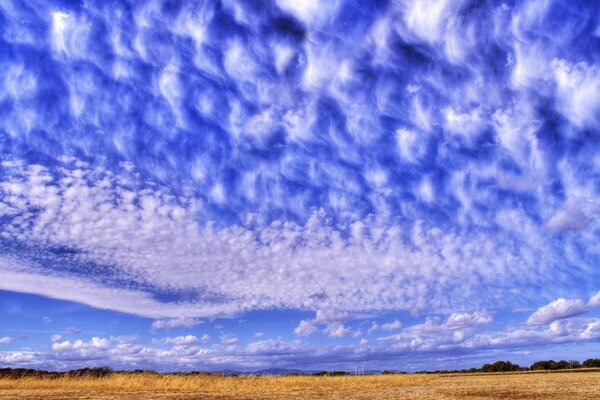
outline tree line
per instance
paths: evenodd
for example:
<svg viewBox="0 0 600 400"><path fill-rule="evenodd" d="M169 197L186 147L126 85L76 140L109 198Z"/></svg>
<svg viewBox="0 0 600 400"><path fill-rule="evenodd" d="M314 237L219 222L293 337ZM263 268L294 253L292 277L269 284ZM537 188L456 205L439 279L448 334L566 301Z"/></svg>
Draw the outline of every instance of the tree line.
<svg viewBox="0 0 600 400"><path fill-rule="evenodd" d="M585 368L600 368L600 358L590 358L582 362L574 360L562 360L558 361L550 360L545 360L537 361L527 367L524 367L509 361L497 361L493 363L484 364L481 368L474 368L457 370L420 371L416 373L467 373L490 372L508 372L550 370L563 370Z"/></svg>

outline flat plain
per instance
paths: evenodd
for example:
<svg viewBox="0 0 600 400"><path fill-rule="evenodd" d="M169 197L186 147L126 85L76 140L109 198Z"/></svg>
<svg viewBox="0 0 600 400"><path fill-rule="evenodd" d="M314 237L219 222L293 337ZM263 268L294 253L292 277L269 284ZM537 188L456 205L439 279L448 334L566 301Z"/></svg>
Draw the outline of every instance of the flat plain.
<svg viewBox="0 0 600 400"><path fill-rule="evenodd" d="M404 374L382 375L318 376L288 376L278 377L256 376L230 377L215 375L163 375L142 373L138 374L116 373L100 378L60 378L54 379L40 378L0 379L0 399L97 400L163 400L174 399L181 400L222 399L230 400L271 399L370 399L540 399L600 399L600 371L582 373L529 373L422 375Z"/></svg>

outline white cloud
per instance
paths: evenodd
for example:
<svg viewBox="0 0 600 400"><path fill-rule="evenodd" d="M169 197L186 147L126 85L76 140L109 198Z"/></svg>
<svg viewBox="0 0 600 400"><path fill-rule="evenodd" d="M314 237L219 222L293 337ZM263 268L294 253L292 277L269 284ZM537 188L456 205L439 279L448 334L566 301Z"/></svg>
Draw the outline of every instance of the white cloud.
<svg viewBox="0 0 600 400"><path fill-rule="evenodd" d="M319 332L319 329L312 320L302 320L299 324L294 330L294 334L301 336L309 336L315 333Z"/></svg>
<svg viewBox="0 0 600 400"><path fill-rule="evenodd" d="M368 334L372 334L374 332L378 331L380 327L379 324L373 321L371 324L371 326L367 331Z"/></svg>
<svg viewBox="0 0 600 400"><path fill-rule="evenodd" d="M221 341L210 347L198 347L190 338L180 337L169 341L173 348L155 347L139 344L135 340L114 337L106 338L95 337L89 341L62 341L54 343L52 350L45 352L35 352L23 349L19 351L0 351L0 365L23 366L36 366L46 368L75 368L92 365L111 365L117 368L154 368L167 365L176 365L182 369L219 369L232 368L255 369L277 366L308 369L317 365L321 368L334 369L345 365L376 358L381 365L396 365L403 360L426 368L431 365L431 355L450 357L454 360L460 360L465 357L472 360L473 355L497 356L498 352L518 346L527 346L532 349L540 346L559 345L600 339L600 320L595 318L558 320L543 326L525 326L475 334L466 330L449 329L433 334L422 326L413 332L422 334L399 336L392 342L388 340L371 342L363 338L358 344L313 345L297 340L286 342L279 340L263 340L242 345L233 335L222 335ZM468 318L474 323L481 322L481 318ZM440 325L429 320L429 326Z"/></svg>
<svg viewBox="0 0 600 400"><path fill-rule="evenodd" d="M573 317L587 312L588 308L582 300L578 299L568 299L560 298L542 307L537 310L528 318L527 323L529 325L543 325L561 319Z"/></svg>
<svg viewBox="0 0 600 400"><path fill-rule="evenodd" d="M470 146L474 144L481 134L485 132L485 128L489 122L489 118L481 107L477 107L470 110L455 110L450 108L443 110L445 118L444 127L447 132L463 141L463 143Z"/></svg>
<svg viewBox="0 0 600 400"><path fill-rule="evenodd" d="M54 51L58 54L63 55L69 58L86 58L89 56L87 43L92 25L87 21L78 18L74 15L58 11L52 12L52 21L51 38Z"/></svg>
<svg viewBox="0 0 600 400"><path fill-rule="evenodd" d="M220 339L220 343L221 343L228 346L234 346L238 344L239 343L239 339L234 335L230 334L222 334L219 339Z"/></svg>
<svg viewBox="0 0 600 400"><path fill-rule="evenodd" d="M402 327L402 323L397 319L391 322L382 324L380 328L383 331L391 331L399 329Z"/></svg>
<svg viewBox="0 0 600 400"><path fill-rule="evenodd" d="M190 328L198 325L202 323L200 320L193 318L178 317L173 319L165 319L157 320L152 323L152 329L158 330L159 329Z"/></svg>
<svg viewBox="0 0 600 400"><path fill-rule="evenodd" d="M427 203L433 203L435 200L435 190L430 179L424 178L421 182L418 187L418 191L417 192L422 200Z"/></svg>
<svg viewBox="0 0 600 400"><path fill-rule="evenodd" d="M541 122L536 118L534 108L525 100L521 100L515 104L511 104L506 108L496 110L491 117L491 123L495 130L499 141L503 147L519 165L526 165L529 161L532 148L532 143L535 139L535 133L539 128Z"/></svg>
<svg viewBox="0 0 600 400"><path fill-rule="evenodd" d="M505 293L503 286L497 284L496 276L519 276L511 285L540 284L557 270L549 261L556 254L550 243L531 249L542 255L542 262L520 255L526 250L504 235L460 234L416 221L407 241L405 228L376 218L361 219L362 240L344 239L342 229L331 224L323 211L316 211L304 224L276 221L256 232L239 224L218 230L200 226L194 216L203 208L194 201L169 195L160 189L131 189L138 183L128 175L116 176L100 168L92 168L80 162L74 170L68 162L56 178L45 167L29 166L2 185L6 202L21 213L34 206L37 211L7 226L3 236L74 249L70 262L113 266L121 278L164 290L204 293L224 301L161 302L149 291L102 286L83 277L55 273L17 254L0 257L3 278L0 288L43 295L156 318L178 317L174 320L161 320L154 323L154 329L193 326L199 317L238 313L252 308L287 307L320 310L317 319L336 319L322 310L415 310L425 308L446 311L449 297L457 307L461 298L465 305L473 303L473 290L486 294L477 298L481 304ZM541 232L527 231L527 235L536 247L535 237ZM360 298L349 294L361 292Z"/></svg>
<svg viewBox="0 0 600 400"><path fill-rule="evenodd" d="M591 307L600 307L600 291L591 297L587 304Z"/></svg>
<svg viewBox="0 0 600 400"><path fill-rule="evenodd" d="M335 310L326 310L320 309L316 311L316 316L313 322L320 323L327 323L340 322L347 321L353 317L348 313Z"/></svg>
<svg viewBox="0 0 600 400"><path fill-rule="evenodd" d="M582 230L589 226L598 212L599 208L595 200L585 198L573 197L569 197L563 206L552 215L545 226L549 230L555 232L572 230L573 231Z"/></svg>
<svg viewBox="0 0 600 400"><path fill-rule="evenodd" d="M396 320L390 322L381 324L381 325L375 322L372 322L371 326L368 330L368 334L371 334L377 331L383 331L387 332L397 330L401 328L402 327L402 323L398 319L394 319Z"/></svg>
<svg viewBox="0 0 600 400"><path fill-rule="evenodd" d="M597 339L600 335L600 320L596 320L588 323L584 330L581 332L579 338L583 340L592 340Z"/></svg>
<svg viewBox="0 0 600 400"><path fill-rule="evenodd" d="M123 289L106 288L89 282L83 279L55 276L45 276L32 272L39 268L36 264L32 265L11 257L0 256L0 268L3 272L3 278L0 282L0 288L7 290L12 290L25 293L29 293L86 304L97 308L115 310L133 314L151 317L165 317L178 315L184 312L193 315L209 316L217 314L212 312L206 313L207 309L201 312L195 311L194 304L181 304L171 305L162 303L152 298L150 294L142 292ZM157 326L166 326L160 322Z"/></svg>
<svg viewBox="0 0 600 400"><path fill-rule="evenodd" d="M362 333L358 330L354 330L344 325L343 322L353 318L351 314L335 310L326 310L318 309L315 318L311 320L302 320L299 325L299 326L294 329L294 333L299 336L309 336L318 332L322 332L332 338L337 338L349 336L357 337ZM324 328L319 328L319 325L324 325Z"/></svg>
<svg viewBox="0 0 600 400"><path fill-rule="evenodd" d="M407 340L407 339L420 341L425 337L431 337L444 339L449 337L454 340L461 337L461 341L467 337L466 333L471 331L476 327L490 324L494 320L495 312L487 312L480 311L471 313L452 313L444 320L436 316L428 316L423 323L410 326L405 328L400 332L394 335L380 338L380 340Z"/></svg>
<svg viewBox="0 0 600 400"><path fill-rule="evenodd" d="M595 66L590 66L585 63L581 63L573 65L564 60L556 59L552 61L552 66L557 87L557 108L561 112L576 126L582 128L597 128L600 122L598 115L600 111L600 70Z"/></svg>
<svg viewBox="0 0 600 400"><path fill-rule="evenodd" d="M238 40L232 40L225 51L224 64L226 70L232 77L244 80L252 80L254 76L258 71L258 67L254 55L250 52L247 44L242 43Z"/></svg>
<svg viewBox="0 0 600 400"><path fill-rule="evenodd" d="M192 335L185 335L187 336L183 336L173 337L175 338L168 337L164 339L165 343L180 346L188 345L196 343L199 339L196 336Z"/></svg>
<svg viewBox="0 0 600 400"><path fill-rule="evenodd" d="M12 342L12 337L6 336L2 337L0 337L0 344L7 344L11 342Z"/></svg>
<svg viewBox="0 0 600 400"><path fill-rule="evenodd" d="M488 324L492 322L494 318L494 312L476 312L474 313L455 313L450 315L444 324L444 327L448 329L460 329L473 326L480 325L484 325Z"/></svg>
<svg viewBox="0 0 600 400"><path fill-rule="evenodd" d="M50 339L53 342L57 342L62 341L63 337L63 336L59 334L55 334L51 336Z"/></svg>
<svg viewBox="0 0 600 400"><path fill-rule="evenodd" d="M420 133L416 131L402 128L396 129L396 140L399 154L402 160L413 163L417 161L422 157L423 157L426 151L427 142L428 138L424 133Z"/></svg>
<svg viewBox="0 0 600 400"><path fill-rule="evenodd" d="M328 323L323 331L326 335L332 338L338 338L345 337L350 335L354 337L360 336L361 332L357 330L356 331L348 327L341 323Z"/></svg>
<svg viewBox="0 0 600 400"><path fill-rule="evenodd" d="M109 345L109 340L104 338L94 337L90 341L77 340L73 341L67 340L54 342L52 345L52 350L59 351L69 351L86 352L96 350L104 350L108 349Z"/></svg>
<svg viewBox="0 0 600 400"><path fill-rule="evenodd" d="M401 2L405 5L405 22L410 33L415 35L419 39L430 43L434 43L443 39L447 29L448 24L454 16L461 8L465 1L461 0L457 1L443 0L410 0Z"/></svg>
<svg viewBox="0 0 600 400"><path fill-rule="evenodd" d="M319 25L325 23L334 16L340 3L338 0L305 0L300 2L295 0L276 0L277 5L282 9L292 14L304 23L308 25Z"/></svg>

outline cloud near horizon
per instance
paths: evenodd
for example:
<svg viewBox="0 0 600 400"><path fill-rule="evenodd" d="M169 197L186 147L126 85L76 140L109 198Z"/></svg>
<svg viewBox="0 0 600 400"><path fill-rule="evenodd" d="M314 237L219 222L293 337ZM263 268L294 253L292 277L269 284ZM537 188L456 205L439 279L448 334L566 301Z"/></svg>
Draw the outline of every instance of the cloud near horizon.
<svg viewBox="0 0 600 400"><path fill-rule="evenodd" d="M443 322L436 318L427 318L424 323L406 327L398 334L381 338L371 343L364 338L357 344L318 345L307 343L301 340L257 339L253 336L247 343L243 343L234 335L223 332L219 341L211 343L210 335L205 334L201 337L190 335L170 337L145 343L138 337L107 337L91 336L89 340L79 339L71 340L58 336L52 338L51 350L43 352L26 349L19 351L0 351L0 363L13 366L23 366L61 370L86 366L99 366L108 365L123 369L153 368L160 371L183 370L213 370L236 369L250 371L262 368L298 368L306 370L343 368L351 370L356 363L367 363L381 369L396 369L400 367L404 370L431 369L446 365L431 357L447 354L458 360L464 357L469 366L476 360L493 360L501 351L515 355L529 352L515 352L510 350L526 348L535 351L553 345L596 342L600 337L600 318L563 317L543 326L534 326L528 322L501 330L478 331L477 326L490 324L494 317L489 313L453 314ZM11 338L1 338L0 344L10 343ZM394 329L400 329L396 320L390 323ZM321 332L332 337L328 327ZM525 364L541 357L526 358ZM461 320L459 329L454 325L457 320Z"/></svg>

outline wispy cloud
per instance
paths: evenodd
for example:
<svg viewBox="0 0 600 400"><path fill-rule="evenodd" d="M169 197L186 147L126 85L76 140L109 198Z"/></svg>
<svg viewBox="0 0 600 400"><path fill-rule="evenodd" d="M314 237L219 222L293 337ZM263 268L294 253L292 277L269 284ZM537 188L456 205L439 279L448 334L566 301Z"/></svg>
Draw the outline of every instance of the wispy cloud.
<svg viewBox="0 0 600 400"><path fill-rule="evenodd" d="M191 328L198 325L203 322L194 318L189 318L179 317L172 319L165 319L157 320L152 323L152 329L162 329L183 328Z"/></svg>

